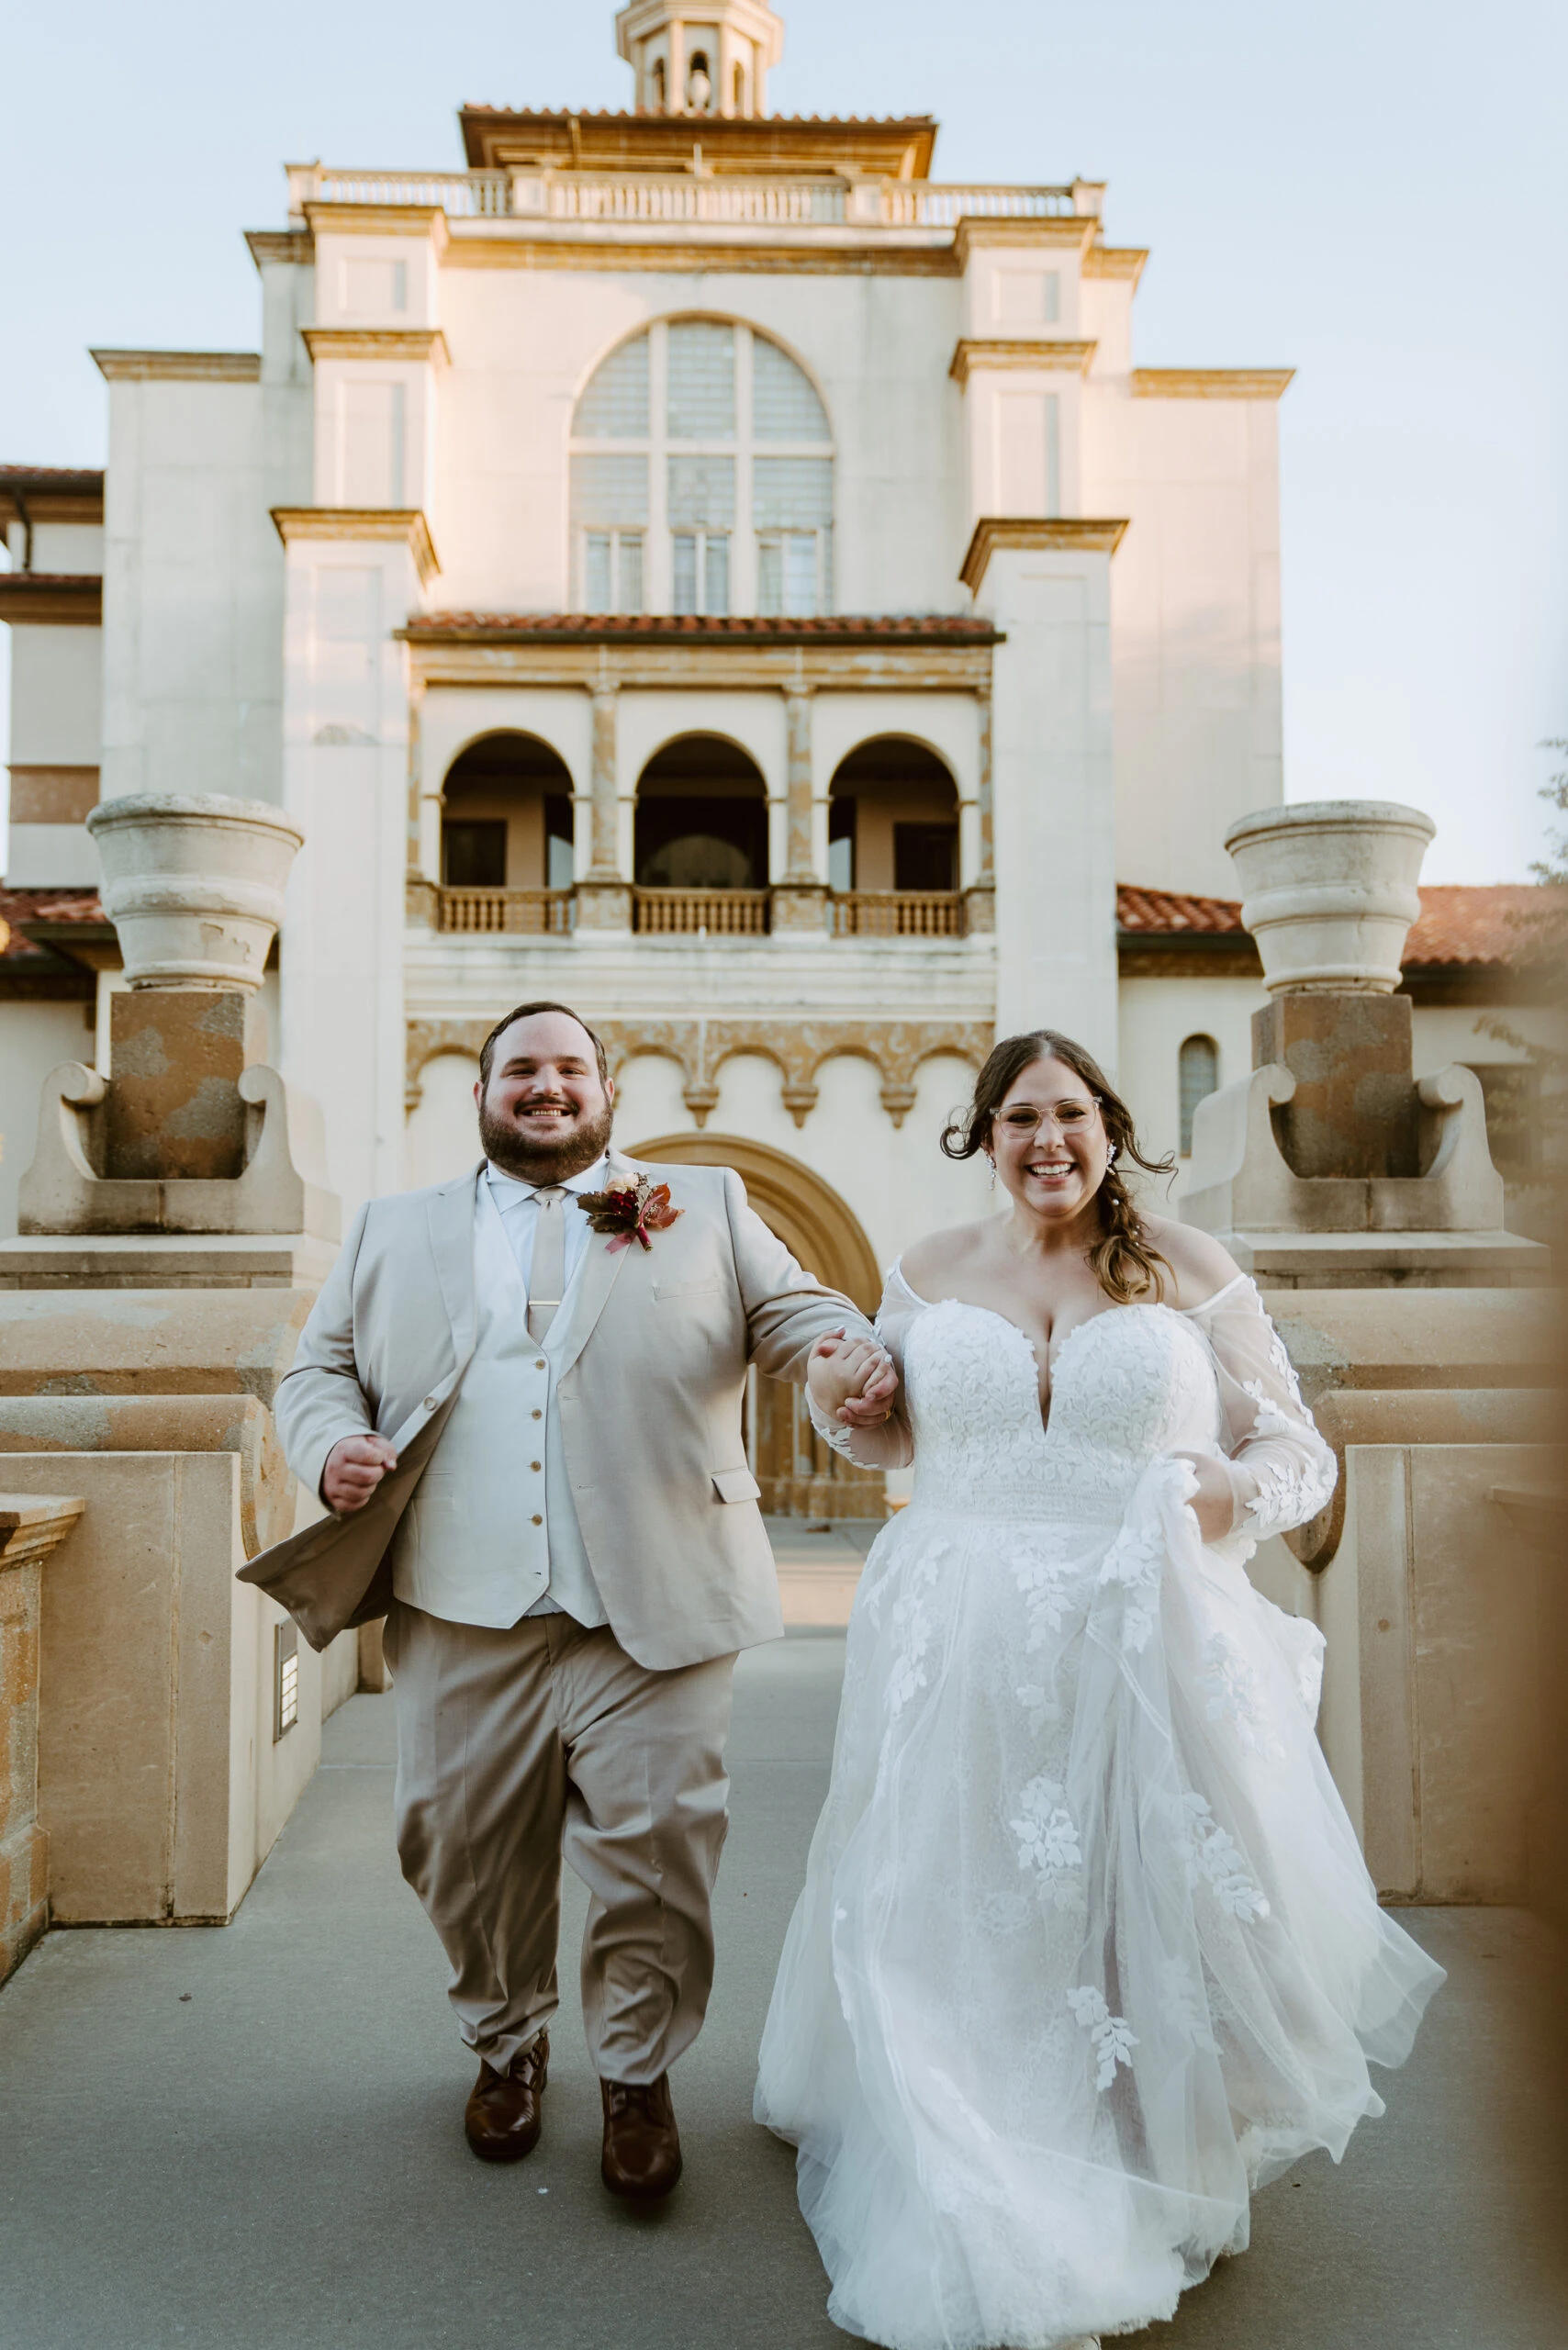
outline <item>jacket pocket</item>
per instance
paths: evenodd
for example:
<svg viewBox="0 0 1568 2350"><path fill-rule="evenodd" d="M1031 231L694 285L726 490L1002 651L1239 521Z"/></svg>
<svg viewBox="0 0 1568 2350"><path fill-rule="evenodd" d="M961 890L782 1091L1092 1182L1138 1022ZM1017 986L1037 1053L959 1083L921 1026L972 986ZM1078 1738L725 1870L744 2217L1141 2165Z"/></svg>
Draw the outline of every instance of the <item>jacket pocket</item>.
<svg viewBox="0 0 1568 2350"><path fill-rule="evenodd" d="M718 1293L722 1285L717 1278L710 1278L701 1280L672 1282L655 1281L654 1289L654 1303L683 1302L692 1298Z"/></svg>
<svg viewBox="0 0 1568 2350"><path fill-rule="evenodd" d="M757 1500L760 1496L760 1487L748 1468L711 1471L711 1479L720 1502L733 1504Z"/></svg>

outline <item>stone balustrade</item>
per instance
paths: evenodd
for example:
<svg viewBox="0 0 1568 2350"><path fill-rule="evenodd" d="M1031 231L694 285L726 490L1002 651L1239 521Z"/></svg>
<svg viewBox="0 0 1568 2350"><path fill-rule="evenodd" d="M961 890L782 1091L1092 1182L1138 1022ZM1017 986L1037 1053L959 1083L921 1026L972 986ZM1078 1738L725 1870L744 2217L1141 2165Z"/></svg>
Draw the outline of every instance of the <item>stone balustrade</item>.
<svg viewBox="0 0 1568 2350"><path fill-rule="evenodd" d="M989 930L989 891L979 905L976 891L806 891L803 909L795 902L803 895L797 886L768 890L622 889L629 905L631 929L643 935L706 934L758 937L778 931L827 928L832 937L958 939ZM443 934L471 936L566 937L577 927L581 894L577 890L444 886L435 890L435 930ZM780 901L789 900L790 920L780 920Z"/></svg>
<svg viewBox="0 0 1568 2350"><path fill-rule="evenodd" d="M313 164L290 168L289 212L303 218L307 205L438 207L449 218L509 218L654 225L702 223L797 229L954 229L962 218L1066 218L1085 210L1087 190L1066 184L1028 186L868 179L854 183L833 175L751 174L708 178L686 173L605 173L520 169L420 173L345 170Z"/></svg>
<svg viewBox="0 0 1568 2350"><path fill-rule="evenodd" d="M46 1929L49 1912L48 1837L38 1818L39 1671L42 1603L41 1569L47 1557L74 1528L84 1508L81 1498L0 1493L0 1982L10 1974Z"/></svg>

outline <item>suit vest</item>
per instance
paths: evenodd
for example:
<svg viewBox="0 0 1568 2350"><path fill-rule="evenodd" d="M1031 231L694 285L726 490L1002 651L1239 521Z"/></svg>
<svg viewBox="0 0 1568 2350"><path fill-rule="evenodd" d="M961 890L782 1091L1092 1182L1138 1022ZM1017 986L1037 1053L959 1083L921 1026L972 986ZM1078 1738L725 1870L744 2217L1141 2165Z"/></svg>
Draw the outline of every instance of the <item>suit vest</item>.
<svg viewBox="0 0 1568 2350"><path fill-rule="evenodd" d="M578 1621L596 1626L608 1620L593 1580L571 1495L554 1395L554 1366L569 1334L581 1259L543 1346L528 1335L524 1286L489 1186L479 1180L473 1247L476 1322L475 1350L437 1446L397 1530L392 1549L394 1591L398 1599L444 1619L495 1628L511 1627L546 1595Z"/></svg>

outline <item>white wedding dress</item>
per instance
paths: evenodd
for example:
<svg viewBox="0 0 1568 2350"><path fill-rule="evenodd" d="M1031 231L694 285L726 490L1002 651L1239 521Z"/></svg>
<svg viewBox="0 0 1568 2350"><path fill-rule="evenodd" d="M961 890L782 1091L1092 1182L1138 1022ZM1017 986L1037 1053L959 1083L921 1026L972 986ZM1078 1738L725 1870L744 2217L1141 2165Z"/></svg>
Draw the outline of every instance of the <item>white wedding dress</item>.
<svg viewBox="0 0 1568 2350"><path fill-rule="evenodd" d="M871 1549L852 1614L832 1781L778 1973L761 2052L756 2117L799 2146L799 2196L833 2285L828 2314L845 2330L896 2350L1037 2350L1170 2318L1180 2291L1248 2241L1249 2190L1317 2146L1338 2156L1358 2120L1383 2110L1366 2067L1401 2063L1442 1971L1382 1911L1314 1734L1323 1639L1254 1592L1243 1569L1257 1539L1305 1521L1328 1496L1336 1472L1253 1284L1242 1277L1193 1313L1145 1303L1102 1310L1061 1346L1043 1426L1034 1348L1019 1328L991 1310L918 1299L894 1269L879 1325L906 1382L900 1418L885 1430L830 1439L867 1463L914 1456L914 1495ZM1185 1501L1195 1483L1180 1449L1228 1461L1237 1531L1205 1546Z"/></svg>

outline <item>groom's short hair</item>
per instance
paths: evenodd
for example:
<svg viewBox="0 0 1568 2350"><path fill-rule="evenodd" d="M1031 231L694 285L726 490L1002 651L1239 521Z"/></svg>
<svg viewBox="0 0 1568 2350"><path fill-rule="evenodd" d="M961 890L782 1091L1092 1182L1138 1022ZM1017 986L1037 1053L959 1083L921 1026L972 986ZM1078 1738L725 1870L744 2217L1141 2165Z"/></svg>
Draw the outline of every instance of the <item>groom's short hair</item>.
<svg viewBox="0 0 1568 2350"><path fill-rule="evenodd" d="M507 1029L517 1021L544 1013L558 1013L573 1020L592 1042L601 1085L608 1085L609 1071L606 1049L601 1038L573 1008L554 1001L534 1001L515 1007L498 1022L481 1045L479 1062L481 1092L487 1092L497 1043Z"/></svg>

